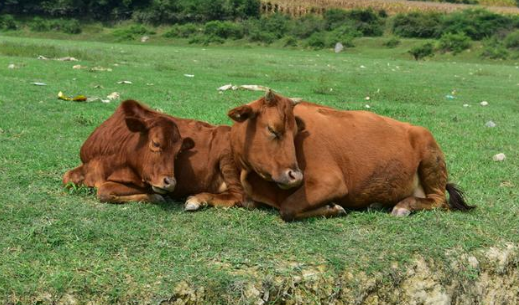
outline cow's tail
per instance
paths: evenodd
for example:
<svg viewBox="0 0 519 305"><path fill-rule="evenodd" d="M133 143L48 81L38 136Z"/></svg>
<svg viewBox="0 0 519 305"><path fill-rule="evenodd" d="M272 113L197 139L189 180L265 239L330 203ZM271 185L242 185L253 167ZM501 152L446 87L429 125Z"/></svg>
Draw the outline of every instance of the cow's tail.
<svg viewBox="0 0 519 305"><path fill-rule="evenodd" d="M475 208L475 206L471 206L466 203L464 195L464 192L455 185L456 184L451 183L447 183L446 188L446 189L449 194L448 204L450 209L455 210L463 211L464 212L469 211Z"/></svg>

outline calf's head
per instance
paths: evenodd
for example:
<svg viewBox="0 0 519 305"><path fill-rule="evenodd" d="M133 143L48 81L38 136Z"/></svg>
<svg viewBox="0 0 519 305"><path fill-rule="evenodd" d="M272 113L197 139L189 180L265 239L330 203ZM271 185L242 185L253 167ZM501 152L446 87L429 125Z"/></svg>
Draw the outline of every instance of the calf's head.
<svg viewBox="0 0 519 305"><path fill-rule="evenodd" d="M285 189L296 187L302 183L303 175L298 165L295 148L294 139L298 132L304 129L304 123L293 113L294 102L290 99L275 94L269 89L264 97L245 105L230 110L228 115L234 122L231 132L231 145L236 158L243 168L248 171L253 170L264 179L275 182L280 188Z"/></svg>
<svg viewBox="0 0 519 305"><path fill-rule="evenodd" d="M132 156L133 162L143 181L151 186L154 191L158 193L165 193L174 191L176 185L176 181L174 171L174 161L179 153L190 149L194 147L194 142L190 137L182 138L176 124L168 117L143 106L134 100L129 100L122 103L121 106L124 112L124 118L126 125L130 132L135 133L139 135L135 146L129 147L128 154Z"/></svg>

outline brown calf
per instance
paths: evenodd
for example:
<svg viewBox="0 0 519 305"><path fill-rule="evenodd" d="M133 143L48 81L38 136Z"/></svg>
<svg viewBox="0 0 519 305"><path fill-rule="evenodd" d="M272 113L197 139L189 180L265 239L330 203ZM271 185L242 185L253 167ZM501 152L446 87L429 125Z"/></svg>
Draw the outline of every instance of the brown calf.
<svg viewBox="0 0 519 305"><path fill-rule="evenodd" d="M158 202L165 201L160 194L165 194L174 190L177 183L175 178L174 159L181 152L193 148L195 142L190 138L181 138L177 125L167 116L151 110L132 100L126 100L118 107L114 114L99 126L89 137L81 148L80 155L82 165L65 173L63 180L64 184L72 183L97 188L97 196L102 202L121 203L131 201Z"/></svg>
<svg viewBox="0 0 519 305"><path fill-rule="evenodd" d="M334 216L344 213L344 208L366 208L374 203L393 208L393 215L404 216L413 211L437 208L468 210L472 208L465 203L461 192L453 185L447 183L447 171L443 154L430 132L426 129L363 111L341 111L305 102L295 105L292 100L269 92L263 98L231 110L228 115L235 121L231 133L231 144L234 156L240 172L240 180L247 194L254 200L278 208L284 221L316 216ZM446 191L451 195L447 202Z"/></svg>

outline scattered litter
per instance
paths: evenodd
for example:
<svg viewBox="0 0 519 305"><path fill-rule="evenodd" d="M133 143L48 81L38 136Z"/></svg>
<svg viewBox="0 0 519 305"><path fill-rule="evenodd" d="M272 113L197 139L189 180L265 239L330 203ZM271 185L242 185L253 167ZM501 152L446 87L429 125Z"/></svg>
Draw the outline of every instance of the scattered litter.
<svg viewBox="0 0 519 305"><path fill-rule="evenodd" d="M68 57L57 58L54 60L61 61L78 61L78 59L75 59L77 58L66 56Z"/></svg>
<svg viewBox="0 0 519 305"><path fill-rule="evenodd" d="M114 64L113 65L113 66L118 67L120 65L116 63Z"/></svg>
<svg viewBox="0 0 519 305"><path fill-rule="evenodd" d="M237 90L244 89L242 90L259 91L265 91L269 89L269 88L264 86L258 85L236 85L228 84L217 88L218 91Z"/></svg>
<svg viewBox="0 0 519 305"><path fill-rule="evenodd" d="M365 98L366 101L369 101L370 99L369 95L368 97L367 95Z"/></svg>
<svg viewBox="0 0 519 305"><path fill-rule="evenodd" d="M83 95L78 95L74 97L69 97L65 95L60 91L58 94L58 99L59 99L67 101L79 101L83 102L87 101L87 97Z"/></svg>
<svg viewBox="0 0 519 305"><path fill-rule="evenodd" d="M228 90L232 88L232 84L226 84L228 85L224 85L216 89L219 91L224 91Z"/></svg>
<svg viewBox="0 0 519 305"><path fill-rule="evenodd" d="M48 58L44 56L40 55L37 57L37 59L42 60L48 60Z"/></svg>
<svg viewBox="0 0 519 305"><path fill-rule="evenodd" d="M495 155L494 155L492 159L494 160L492 161L495 161L500 162L505 160L506 158L505 154L504 153L500 153Z"/></svg>
<svg viewBox="0 0 519 305"><path fill-rule="evenodd" d="M189 74L184 74L185 78L186 77L192 78L196 76L195 75Z"/></svg>
<svg viewBox="0 0 519 305"><path fill-rule="evenodd" d="M31 84L38 86L45 86L48 84L41 82L34 82Z"/></svg>
<svg viewBox="0 0 519 305"><path fill-rule="evenodd" d="M8 69L15 69L16 68L15 64L9 64L8 67Z"/></svg>
<svg viewBox="0 0 519 305"><path fill-rule="evenodd" d="M469 107L471 105L467 104L463 104L463 107Z"/></svg>
<svg viewBox="0 0 519 305"><path fill-rule="evenodd" d="M106 97L110 100L114 100L120 98L120 94L116 92L113 92Z"/></svg>
<svg viewBox="0 0 519 305"><path fill-rule="evenodd" d="M90 71L95 72L99 71L104 72L102 71L112 72L112 69L110 68L106 68L98 66L96 67L94 67L90 69Z"/></svg>
<svg viewBox="0 0 519 305"><path fill-rule="evenodd" d="M367 109L370 109L371 108L370 105L366 104L364 107Z"/></svg>
<svg viewBox="0 0 519 305"><path fill-rule="evenodd" d="M121 81L116 82L119 84L132 84L132 82L131 81L123 80Z"/></svg>
<svg viewBox="0 0 519 305"><path fill-rule="evenodd" d="M363 65L360 66L361 69L365 69L366 67Z"/></svg>
<svg viewBox="0 0 519 305"><path fill-rule="evenodd" d="M71 68L76 69L82 69L87 67L83 66L82 66L78 64L79 65L75 65Z"/></svg>
<svg viewBox="0 0 519 305"><path fill-rule="evenodd" d="M142 36L140 41L143 43L147 42L148 41L150 37L148 36Z"/></svg>
<svg viewBox="0 0 519 305"><path fill-rule="evenodd" d="M492 128L496 127L496 125L493 121L489 121L484 125L487 127Z"/></svg>
<svg viewBox="0 0 519 305"><path fill-rule="evenodd" d="M96 89L100 89L105 88L101 85L95 85L94 88Z"/></svg>
<svg viewBox="0 0 519 305"><path fill-rule="evenodd" d="M456 98L452 95L446 95L445 97L450 100L454 99Z"/></svg>
<svg viewBox="0 0 519 305"><path fill-rule="evenodd" d="M88 102L95 102L110 103L110 100L108 99L102 99L98 97L91 97L93 98L89 98L85 101Z"/></svg>
<svg viewBox="0 0 519 305"><path fill-rule="evenodd" d="M487 101L483 101L479 104L482 106L487 106L488 104L488 102Z"/></svg>
<svg viewBox="0 0 519 305"><path fill-rule="evenodd" d="M147 86L154 86L154 84L152 83L146 83Z"/></svg>
<svg viewBox="0 0 519 305"><path fill-rule="evenodd" d="M337 44L336 42L334 49L335 53L340 53L344 48L342 44L343 43L338 42Z"/></svg>

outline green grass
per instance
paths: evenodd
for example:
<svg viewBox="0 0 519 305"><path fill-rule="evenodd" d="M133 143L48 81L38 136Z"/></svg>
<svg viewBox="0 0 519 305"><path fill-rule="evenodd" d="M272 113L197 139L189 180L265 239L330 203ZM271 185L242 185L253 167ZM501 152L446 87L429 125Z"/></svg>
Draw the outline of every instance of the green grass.
<svg viewBox="0 0 519 305"><path fill-rule="evenodd" d="M405 40L395 49L382 48L385 39L359 39L358 47L339 54L326 50L316 51L230 46L215 47L121 44L9 37L2 36L0 42L0 220L3 232L0 236L0 301L25 303L71 296L82 302L96 300L102 303L157 302L171 297L178 283L184 281L200 287L223 303L228 299L240 299L240 290L249 279L261 279L266 287L277 278L296 276L306 267L323 265L330 274L340 274L344 271L386 272L394 261L402 266L415 255L442 260L448 251L471 252L487 247L519 242L517 220L519 216L519 125L519 67L515 62L483 62L469 52L458 57L441 55L424 62L412 61L407 50L418 41ZM183 213L181 201L158 205L139 204L113 205L99 203L91 192L82 188L70 192L61 187L61 177L65 171L79 164L79 148L89 134L114 111L120 100L109 104L68 102L56 99L58 92L102 97L118 91L122 99L132 98L176 116L200 119L215 124L231 124L225 115L228 109L257 98L259 93L242 91L218 93L216 88L228 83L266 85L283 94L343 109L363 109L367 103L374 112L430 128L445 152L451 179L465 189L469 202L479 207L469 214L436 211L419 213L407 218L395 218L382 211L356 211L338 219L314 219L293 223L283 223L275 210L208 209L195 213ZM111 67L113 72L94 72L71 69L75 65ZM65 62L35 59L38 54L50 57L75 56L80 62ZM492 156L502 151L508 157L504 162L492 162ZM498 124L494 129L483 126L489 119ZM116 84L121 80L133 81L132 85ZM45 82L48 86L33 86L36 81ZM478 105L483 100L490 102L486 108ZM455 89L454 100L445 99ZM15 64L18 69L7 69L8 64ZM195 74L193 79L183 74Z"/></svg>

